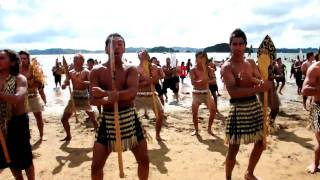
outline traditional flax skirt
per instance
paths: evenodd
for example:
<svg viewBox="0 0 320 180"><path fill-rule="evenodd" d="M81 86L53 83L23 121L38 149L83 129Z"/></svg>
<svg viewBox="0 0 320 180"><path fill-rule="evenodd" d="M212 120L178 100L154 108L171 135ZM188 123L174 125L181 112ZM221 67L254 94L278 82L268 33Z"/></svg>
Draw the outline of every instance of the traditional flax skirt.
<svg viewBox="0 0 320 180"><path fill-rule="evenodd" d="M320 102L316 102L318 103L312 103L311 105L310 114L310 118L312 126L312 128L313 128L315 132L320 132Z"/></svg>
<svg viewBox="0 0 320 180"><path fill-rule="evenodd" d="M193 101L194 101L200 104L207 104L209 99L210 97L211 99L211 95L209 90L193 90L192 95Z"/></svg>
<svg viewBox="0 0 320 180"><path fill-rule="evenodd" d="M123 108L119 111L119 117L121 136L122 149L125 151L134 147L138 144L138 142L144 139L144 134L142 128L142 126L137 114L136 109L131 107ZM104 111L98 118L99 123L99 127L96 132L96 142L97 142L106 146L113 151L115 151L115 141L116 141L114 117L114 111L108 112Z"/></svg>
<svg viewBox="0 0 320 180"><path fill-rule="evenodd" d="M40 112L44 110L44 105L40 96L38 93L28 93L28 112Z"/></svg>
<svg viewBox="0 0 320 180"><path fill-rule="evenodd" d="M236 99L230 99L230 109L229 114L227 118L226 125L226 129L225 136L226 134L225 142L229 144L238 144L242 143L246 144L262 140L263 134L263 110L261 105L257 99L255 95L251 97L248 97Z"/></svg>
<svg viewBox="0 0 320 180"><path fill-rule="evenodd" d="M75 105L76 110L79 110L92 111L92 107L90 105L89 98L89 94L88 90L74 90L73 93L73 98ZM71 113L75 110L72 104L71 100L69 100L67 107L66 105L65 111Z"/></svg>
<svg viewBox="0 0 320 180"><path fill-rule="evenodd" d="M2 148L0 148L0 169L6 168L7 167L11 167L16 169L21 170L29 168L32 163L32 151L30 142L29 119L27 114L25 112L25 114L17 116L12 116L11 120L8 123L7 134L6 139L6 143L10 159L11 159L11 163L9 164L6 163L5 158L3 154Z"/></svg>
<svg viewBox="0 0 320 180"><path fill-rule="evenodd" d="M152 109L154 112L154 106L153 101L152 92L138 92L134 102L135 106L138 109L136 110L145 109ZM155 104L157 108L158 112L159 112L163 111L163 107L159 98L157 94L155 94Z"/></svg>

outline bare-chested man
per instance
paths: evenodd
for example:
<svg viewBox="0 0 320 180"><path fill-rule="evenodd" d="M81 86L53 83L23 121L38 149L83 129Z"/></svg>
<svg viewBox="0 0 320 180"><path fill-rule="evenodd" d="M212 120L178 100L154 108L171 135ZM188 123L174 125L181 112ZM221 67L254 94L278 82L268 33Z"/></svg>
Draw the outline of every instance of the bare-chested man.
<svg viewBox="0 0 320 180"><path fill-rule="evenodd" d="M191 82L193 86L192 101L192 107L193 121L195 129L195 131L190 135L198 135L198 114L199 106L203 103L208 107L210 114L209 119L208 128L207 132L212 135L213 135L212 129L212 125L216 114L216 106L210 92L209 88L209 84L213 81L214 81L213 76L214 70L209 67L207 61L208 61L206 52L200 51L196 53L196 64L194 68L192 68L190 72ZM208 69L203 69L206 68Z"/></svg>
<svg viewBox="0 0 320 180"><path fill-rule="evenodd" d="M124 144L124 150L130 149L133 153L138 163L138 176L140 180L144 180L148 179L149 169L149 160L147 150L147 143L145 139L141 124L134 106L134 102L138 89L139 83L138 72L135 67L127 67L122 64L122 57L125 50L125 42L121 35L116 33L108 36L105 43L105 50L109 57L109 61L102 66L93 69L90 74L91 102L92 105L103 105L103 112L100 121L100 125L97 131L96 140L94 144L91 171L91 176L93 180L103 180L103 168L107 159L111 152L115 150L114 110L114 103L118 101L119 111L119 116L122 144ZM112 78L110 68L110 48L114 49L115 72L116 90L112 90ZM110 45L112 39L112 48Z"/></svg>
<svg viewBox="0 0 320 180"><path fill-rule="evenodd" d="M89 71L83 67L84 61L84 57L80 54L76 54L74 57L74 68L69 72L70 76L70 79L66 78L63 85L62 84L62 89L66 89L66 86L70 85L70 80L71 80L73 87L73 94L72 92L75 107L73 107L73 104L70 99L65 109L62 117L61 121L66 132L66 137L61 141L70 141L72 137L71 138L70 126L68 121L69 119L76 110L85 110L89 117L91 122L93 123L94 129L96 129L98 125L96 120L95 119L95 115L89 102L89 94L88 90L89 86Z"/></svg>
<svg viewBox="0 0 320 180"><path fill-rule="evenodd" d="M158 94L158 96L160 99L162 105L164 106L164 101L162 87L162 81L161 81L165 76L165 75L162 69L159 61L156 57L152 57L151 59L153 64L154 64L161 69L159 69L160 73L160 77L159 81L155 84L155 88Z"/></svg>
<svg viewBox="0 0 320 180"><path fill-rule="evenodd" d="M176 85L176 68L172 67L171 64L171 60L168 56L168 58L166 58L166 66L165 64L162 68L165 75L163 85L163 92L166 98L166 102L168 100L167 93L167 89L170 88L173 92L177 101L179 100L178 93L179 90L177 86Z"/></svg>
<svg viewBox="0 0 320 180"><path fill-rule="evenodd" d="M7 164L4 157L2 148L0 148L0 170L9 166L13 175L17 180L23 180L22 170L26 171L27 178L30 180L35 180L35 175L32 157L32 151L30 141L29 121L26 104L27 104L27 79L23 75L19 74L19 70L20 60L18 54L11 50L5 50L0 50L0 121L0 128L4 135L11 163Z"/></svg>
<svg viewBox="0 0 320 180"><path fill-rule="evenodd" d="M315 60L314 53L312 52L308 52L307 55L307 59L306 61L302 63L301 67L302 73L302 81L304 81L308 68L312 65L314 58ZM306 110L307 110L307 101L308 97L304 95L303 96L303 105Z"/></svg>
<svg viewBox="0 0 320 180"><path fill-rule="evenodd" d="M31 65L30 58L30 54L26 51L20 51L19 54L21 61L21 74L25 76L27 78L28 84L28 111L33 113L35 118L37 122L37 126L39 131L40 137L40 141L45 140L43 133L44 125L43 119L42 116L42 112L44 109L44 105L42 101L46 104L46 96L44 92L44 75L42 74L43 77L41 77L34 72L39 71L38 73L42 73L42 70L38 69L34 69L35 67L32 68Z"/></svg>
<svg viewBox="0 0 320 180"><path fill-rule="evenodd" d="M279 94L283 95L282 94L282 90L285 84L286 80L286 67L282 62L281 58L277 58L274 68L274 75L276 82L276 90L277 92L280 83L281 81L281 85L279 90Z"/></svg>
<svg viewBox="0 0 320 180"><path fill-rule="evenodd" d="M237 29L231 33L229 44L231 51L231 59L223 64L222 69L222 75L227 90L231 98L230 101L230 111L226 123L226 141L229 145L228 152L226 158L226 179L231 180L232 173L236 160L236 156L239 150L240 143L248 144L249 143L254 143L254 147L250 156L249 163L244 178L247 180L254 180L258 179L254 175L254 170L257 163L258 162L263 151L263 145L262 141L263 135L263 112L262 107L256 96L257 93L266 91L271 88L271 83L268 81L259 80L261 76L254 60L245 60L244 55L247 43L247 39L245 34L241 29Z"/></svg>
<svg viewBox="0 0 320 180"><path fill-rule="evenodd" d="M310 109L312 119L311 119L313 127L314 127L316 140L316 144L314 156L314 161L306 170L310 173L315 173L319 170L320 152L320 62L316 62L309 67L307 71L305 80L303 85L302 92L304 96L313 96L313 103L311 106L311 111Z"/></svg>
<svg viewBox="0 0 320 180"><path fill-rule="evenodd" d="M158 140L162 140L160 134L161 129L164 117L164 113L162 105L159 98L156 93L151 91L151 85L155 86L154 85L160 81L158 80L162 77L161 69L157 66L153 64L151 66L152 79L150 76L149 68L150 58L148 52L145 50L141 50L138 55L140 62L139 66L137 67L139 75L139 87L136 98L135 99L135 106L138 110L141 109L151 109L155 112L153 113L158 113L156 121L156 139ZM155 96L153 96L153 93L155 93ZM153 101L153 97L155 98ZM157 108L156 110L154 109Z"/></svg>

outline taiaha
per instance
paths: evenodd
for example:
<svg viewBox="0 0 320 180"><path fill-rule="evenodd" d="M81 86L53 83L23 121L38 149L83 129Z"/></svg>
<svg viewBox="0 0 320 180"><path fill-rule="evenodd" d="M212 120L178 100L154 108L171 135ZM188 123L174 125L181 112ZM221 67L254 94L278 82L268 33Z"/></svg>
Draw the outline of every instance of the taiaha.
<svg viewBox="0 0 320 180"><path fill-rule="evenodd" d="M114 104L114 120L115 124L116 144L116 150L118 154L119 175L120 176L120 178L124 178L123 160L122 157L122 150L121 135L119 117L118 103L117 100ZM116 85L116 75L115 62L113 42L113 37L111 37L110 40L109 49L110 65L110 69L112 80L112 90L115 91L117 90Z"/></svg>
<svg viewBox="0 0 320 180"><path fill-rule="evenodd" d="M67 81L68 79L69 84L68 89L69 87L70 98L71 104L74 110L74 114L76 119L76 123L78 123L79 122L76 109L75 102L73 97L73 93L70 86L71 85L70 82L71 76L69 72L69 67L64 56L63 57L63 64L66 76Z"/></svg>
<svg viewBox="0 0 320 180"><path fill-rule="evenodd" d="M6 144L6 142L3 134L1 128L0 129L0 139L3 152L7 163L10 163L11 161L8 151Z"/></svg>
<svg viewBox="0 0 320 180"><path fill-rule="evenodd" d="M153 83L152 81L150 85L152 94L153 106L155 114L157 120L159 120L158 108L157 105L156 100L156 96L155 85ZM151 79L153 78L152 71L152 63L150 58L148 54L147 64L148 63L146 66L144 63L144 65L145 72L149 72L148 73Z"/></svg>
<svg viewBox="0 0 320 180"><path fill-rule="evenodd" d="M259 47L257 54L258 60L258 66L263 80L269 80L269 74L271 71L271 63L276 57L276 50L274 45L270 37L267 35L264 39ZM268 121L268 114L267 116L268 111L267 106L268 108L268 91L266 91L265 93L264 91L263 111L263 148L266 149L267 143L267 138L269 126Z"/></svg>

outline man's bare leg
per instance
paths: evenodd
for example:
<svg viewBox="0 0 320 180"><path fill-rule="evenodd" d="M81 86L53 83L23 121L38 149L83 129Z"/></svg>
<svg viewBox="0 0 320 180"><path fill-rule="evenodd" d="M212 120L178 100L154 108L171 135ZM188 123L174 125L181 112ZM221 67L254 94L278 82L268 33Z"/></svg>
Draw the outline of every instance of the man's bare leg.
<svg viewBox="0 0 320 180"><path fill-rule="evenodd" d="M164 112L162 111L158 111L158 117L160 117L156 119L156 140L160 141L163 140L160 135L161 130L163 122L164 116Z"/></svg>
<svg viewBox="0 0 320 180"><path fill-rule="evenodd" d="M198 135L198 112L199 106L200 106L198 102L194 101L192 103L192 108L193 122L195 129L191 134L191 136Z"/></svg>
<svg viewBox="0 0 320 180"><path fill-rule="evenodd" d="M94 180L103 180L103 169L106 161L111 152L107 147L99 143L95 142L93 148L93 155L91 169L91 179Z"/></svg>
<svg viewBox="0 0 320 180"><path fill-rule="evenodd" d="M320 159L320 132L316 132L315 134L316 138L316 144L317 142L315 149L315 155L314 162L310 165L307 167L306 171L309 173L313 174L317 172L318 170L319 163Z"/></svg>
<svg viewBox="0 0 320 180"><path fill-rule="evenodd" d="M46 138L44 138L43 134L44 124L42 116L42 112L41 111L39 112L35 112L33 113L35 117L37 123L38 131L39 129L40 138L41 142L43 140L46 140Z"/></svg>
<svg viewBox="0 0 320 180"><path fill-rule="evenodd" d="M216 107L213 99L211 97L210 100L208 100L207 106L210 112L208 127L208 134L213 135L215 134L212 131L212 124L213 124L216 113Z"/></svg>
<svg viewBox="0 0 320 180"><path fill-rule="evenodd" d="M285 84L285 82L282 82L281 86L279 90L279 92L282 96L282 90Z"/></svg>
<svg viewBox="0 0 320 180"><path fill-rule="evenodd" d="M62 117L61 121L66 132L66 137L60 141L70 141L71 139L71 135L69 122L68 121L72 114L72 113L67 112L65 111Z"/></svg>
<svg viewBox="0 0 320 180"><path fill-rule="evenodd" d="M14 168L10 168L11 171L15 179L16 180L23 180L22 170L18 170Z"/></svg>
<svg viewBox="0 0 320 180"><path fill-rule="evenodd" d="M89 117L89 118L93 125L95 130L98 128L98 124L95 118L95 114L94 111L86 111L86 112Z"/></svg>
<svg viewBox="0 0 320 180"><path fill-rule="evenodd" d="M139 140L139 144L130 150L133 152L133 153L135 157L138 164L138 174L139 180L147 180L149 175L149 159L147 149L147 143L145 139L140 141Z"/></svg>
<svg viewBox="0 0 320 180"><path fill-rule="evenodd" d="M226 158L226 166L225 170L226 174L226 180L231 180L233 168L234 168L236 161L236 156L239 150L240 145L238 144L234 144L236 145L229 144L228 152Z"/></svg>
<svg viewBox="0 0 320 180"><path fill-rule="evenodd" d="M257 180L257 179L254 175L254 170L260 158L263 151L263 145L262 141L259 141L255 143L249 159L249 162L247 170L245 174L245 179L248 180Z"/></svg>
<svg viewBox="0 0 320 180"><path fill-rule="evenodd" d="M31 166L30 164L30 167L25 170L26 172L26 173L28 180L35 180L35 172L33 162Z"/></svg>

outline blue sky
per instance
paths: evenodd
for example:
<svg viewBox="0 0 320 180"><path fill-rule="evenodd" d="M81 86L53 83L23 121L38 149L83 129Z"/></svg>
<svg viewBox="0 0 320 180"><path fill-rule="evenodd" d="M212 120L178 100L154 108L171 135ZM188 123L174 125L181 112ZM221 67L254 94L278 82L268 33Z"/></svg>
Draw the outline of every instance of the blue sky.
<svg viewBox="0 0 320 180"><path fill-rule="evenodd" d="M161 45L168 46L184 46L201 48L223 42L228 42L229 35L236 28L241 28L246 32L248 39L248 44L252 44L256 48L267 33L274 41L275 46L280 48L313 47L319 48L320 44L320 0L225 0L221 1L205 0L188 1L160 0L118 0L114 1L102 0L9 0L0 0L0 48L27 49L63 48L86 49L95 50L104 48L104 41L107 35L114 32L118 32L123 35L126 41L127 47L152 47Z"/></svg>

